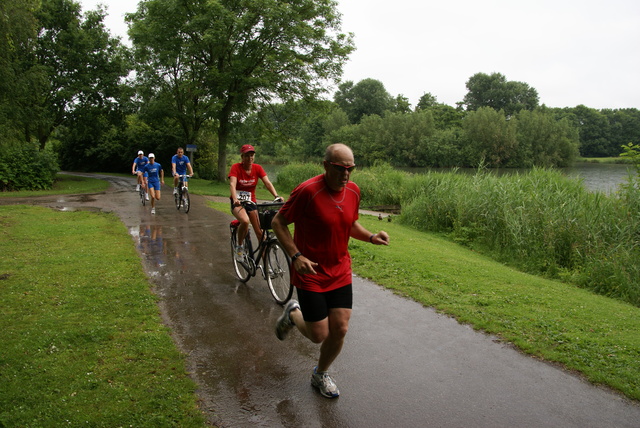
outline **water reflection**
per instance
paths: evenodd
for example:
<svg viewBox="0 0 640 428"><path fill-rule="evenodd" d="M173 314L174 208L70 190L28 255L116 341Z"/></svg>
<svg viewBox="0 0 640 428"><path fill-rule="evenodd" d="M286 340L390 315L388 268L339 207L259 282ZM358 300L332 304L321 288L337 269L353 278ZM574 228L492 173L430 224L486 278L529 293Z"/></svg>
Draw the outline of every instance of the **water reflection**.
<svg viewBox="0 0 640 428"><path fill-rule="evenodd" d="M162 229L162 225L152 224L142 224L139 226L130 228L130 233L137 242L137 246L141 253L147 260L151 262L153 268L163 268L166 264L166 244L163 240Z"/></svg>
<svg viewBox="0 0 640 428"><path fill-rule="evenodd" d="M186 229L171 227L163 231L163 226L158 224L148 223L129 228L129 233L133 238L139 251L148 264L147 268L151 276L155 277L159 276L170 277L177 273L181 274L189 271L188 260L194 256L194 252L197 250L191 242L183 237ZM167 232L168 236L164 236L164 232Z"/></svg>

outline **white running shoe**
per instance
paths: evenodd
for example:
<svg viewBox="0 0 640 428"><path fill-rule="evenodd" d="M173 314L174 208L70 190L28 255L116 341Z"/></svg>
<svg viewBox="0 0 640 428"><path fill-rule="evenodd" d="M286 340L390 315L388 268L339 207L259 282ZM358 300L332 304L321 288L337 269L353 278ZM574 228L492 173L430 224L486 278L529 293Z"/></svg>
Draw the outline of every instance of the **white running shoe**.
<svg viewBox="0 0 640 428"><path fill-rule="evenodd" d="M136 190L138 193L140 189L140 185L138 183L136 186Z"/></svg>
<svg viewBox="0 0 640 428"><path fill-rule="evenodd" d="M178 190L175 186L173 190L173 195L177 195L178 194Z"/></svg>
<svg viewBox="0 0 640 428"><path fill-rule="evenodd" d="M145 197L148 202L149 200L149 194L147 193L145 193Z"/></svg>
<svg viewBox="0 0 640 428"><path fill-rule="evenodd" d="M241 246L236 246L235 251L235 257L238 262L243 262L245 258L245 252L243 247Z"/></svg>
<svg viewBox="0 0 640 428"><path fill-rule="evenodd" d="M296 309L300 309L300 306L297 300L291 299L285 304L282 315L278 319L276 323L275 330L276 335L279 340L284 340L289 332L295 325L290 317L290 312Z"/></svg>
<svg viewBox="0 0 640 428"><path fill-rule="evenodd" d="M311 379L312 386L318 389L321 395L327 398L337 398L339 395L339 391L335 383L329 375L328 372L317 372L317 367L315 367Z"/></svg>
<svg viewBox="0 0 640 428"><path fill-rule="evenodd" d="M152 208L151 210L151 214L155 215L156 213L155 208Z"/></svg>

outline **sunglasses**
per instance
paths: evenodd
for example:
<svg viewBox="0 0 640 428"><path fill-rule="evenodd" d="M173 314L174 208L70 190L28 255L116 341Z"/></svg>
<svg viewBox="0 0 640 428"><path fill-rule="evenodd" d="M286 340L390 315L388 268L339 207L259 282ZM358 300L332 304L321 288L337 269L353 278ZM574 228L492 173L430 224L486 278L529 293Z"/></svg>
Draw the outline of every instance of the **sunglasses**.
<svg viewBox="0 0 640 428"><path fill-rule="evenodd" d="M337 163L329 162L329 163L333 168L341 173L347 172L350 173L356 168L356 165L349 166L345 166Z"/></svg>

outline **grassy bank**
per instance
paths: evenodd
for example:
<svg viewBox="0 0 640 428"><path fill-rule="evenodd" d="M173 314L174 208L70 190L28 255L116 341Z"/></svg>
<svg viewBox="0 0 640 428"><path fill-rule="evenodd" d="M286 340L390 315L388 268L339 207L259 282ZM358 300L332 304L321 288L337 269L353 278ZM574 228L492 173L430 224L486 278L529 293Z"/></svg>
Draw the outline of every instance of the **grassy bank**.
<svg viewBox="0 0 640 428"><path fill-rule="evenodd" d="M23 191L9 192L0 192L0 198L5 197L24 197L45 196L61 194L94 193L105 191L109 187L109 183L103 180L65 174L58 174L53 186L52 190Z"/></svg>
<svg viewBox="0 0 640 428"><path fill-rule="evenodd" d="M4 251L0 263L0 305L4 313L0 320L0 426L115 426L204 427L204 418L198 409L194 383L185 371L184 356L178 352L160 318L156 302L130 237L121 222L113 215L78 212L57 212L46 208L21 206L0 206L0 245Z"/></svg>
<svg viewBox="0 0 640 428"><path fill-rule="evenodd" d="M575 162L596 163L619 164L626 164L631 163L631 161L622 157L608 157L590 158L578 157Z"/></svg>

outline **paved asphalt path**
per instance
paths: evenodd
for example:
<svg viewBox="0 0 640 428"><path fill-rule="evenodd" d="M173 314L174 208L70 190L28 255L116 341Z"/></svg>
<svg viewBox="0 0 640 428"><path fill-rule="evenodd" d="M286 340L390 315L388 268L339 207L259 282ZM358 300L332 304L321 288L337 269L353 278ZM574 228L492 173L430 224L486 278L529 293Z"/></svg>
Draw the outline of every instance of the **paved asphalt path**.
<svg viewBox="0 0 640 428"><path fill-rule="evenodd" d="M274 338L273 326L282 309L272 300L264 280L254 277L246 284L239 283L232 274L228 235L229 215L207 208L205 196L192 196L192 209L188 215L176 210L168 187L164 187L156 215L151 215L149 206L141 207L132 179L100 176L113 184L107 193L78 197L35 198L29 201L62 210L85 209L116 212L129 231L156 293L161 297L161 313L179 347L186 353L189 369L198 385L202 408L212 424L223 427L571 427L640 427L640 405L604 388L593 386L571 373L522 354L506 344L414 302L399 297L370 282L354 277L354 310L346 344L331 371L342 393L338 400L323 399L309 384L310 377L319 349L295 332L283 343Z"/></svg>

